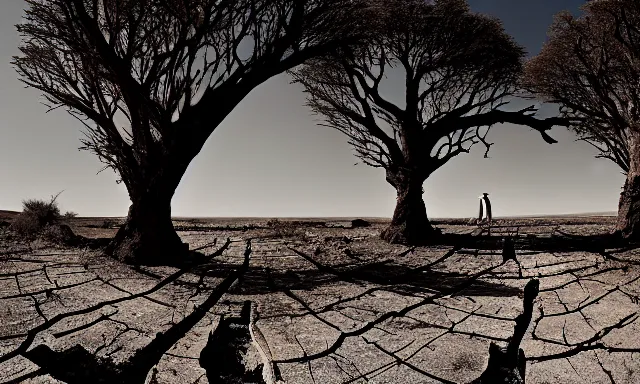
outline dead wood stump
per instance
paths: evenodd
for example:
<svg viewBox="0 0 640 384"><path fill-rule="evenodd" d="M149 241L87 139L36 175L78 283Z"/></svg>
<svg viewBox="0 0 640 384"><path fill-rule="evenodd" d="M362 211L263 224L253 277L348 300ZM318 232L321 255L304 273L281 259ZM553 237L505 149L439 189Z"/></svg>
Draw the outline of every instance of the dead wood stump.
<svg viewBox="0 0 640 384"><path fill-rule="evenodd" d="M532 319L534 301L539 292L539 281L535 279L531 279L524 288L523 308L523 313L516 317L514 330L514 334L510 339L506 348L501 348L496 343L491 343L489 349L489 357L488 364L486 369L479 378L471 382L471 384L525 384L525 379L526 363L524 351L520 348L520 344Z"/></svg>
<svg viewBox="0 0 640 384"><path fill-rule="evenodd" d="M214 331L210 333L207 345L202 350L199 361L201 367L205 369L207 377L210 383L231 384L265 384L262 374L262 363L253 343L250 331L250 320L251 302L247 301L244 304L239 317L223 317Z"/></svg>

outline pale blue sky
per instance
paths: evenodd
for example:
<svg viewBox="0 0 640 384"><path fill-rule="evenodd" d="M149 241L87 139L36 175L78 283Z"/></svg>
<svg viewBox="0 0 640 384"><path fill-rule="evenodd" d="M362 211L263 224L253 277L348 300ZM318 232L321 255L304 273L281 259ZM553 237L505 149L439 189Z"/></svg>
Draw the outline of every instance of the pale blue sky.
<svg viewBox="0 0 640 384"><path fill-rule="evenodd" d="M217 129L190 167L175 195L172 205L174 216L298 216L346 216L391 217L395 202L395 190L385 182L383 171L358 164L342 134L314 124L314 118L303 104L304 96L299 85L290 85L287 75L281 75L256 88ZM455 159L436 172L425 184L425 199L429 217L469 217L476 214L478 195L489 191L496 216L615 211L624 178L613 163L593 158L595 152L588 144L574 141L574 136L561 127L551 133L560 142L550 146L528 128L504 125L494 127L489 137L495 143L487 160L480 147ZM22 198L45 198L65 189L59 199L62 209L75 211L84 216L125 216L130 203L124 185L117 185L115 175L109 170L96 175L102 164L92 154L78 150L82 125L61 110L46 114L37 90L23 88L9 62L11 56L17 54L18 38L14 25L21 20L23 3L19 0L1 0L0 10L0 209L20 210ZM583 0L471 0L472 9L500 17L508 32L532 54L537 53L545 40L547 28L556 12L565 9L576 12Z"/></svg>

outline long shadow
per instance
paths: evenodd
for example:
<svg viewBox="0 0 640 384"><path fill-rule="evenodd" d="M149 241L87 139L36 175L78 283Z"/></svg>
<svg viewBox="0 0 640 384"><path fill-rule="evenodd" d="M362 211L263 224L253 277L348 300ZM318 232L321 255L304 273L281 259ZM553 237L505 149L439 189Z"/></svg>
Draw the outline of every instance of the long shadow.
<svg viewBox="0 0 640 384"><path fill-rule="evenodd" d="M429 270L421 271L420 267L416 268L390 263L371 263L350 268L330 271L321 271L317 269L309 269L292 271L272 270L268 273L264 268L258 267L250 268L244 276L244 282L237 290L237 294L250 295L261 295L278 291L277 287L285 287L291 290L304 290L308 291L340 281L363 285L374 284L391 287L394 291L407 293L442 292L450 289L469 279L469 275L460 273ZM520 294L519 289L505 285L479 280L459 294L467 296L482 296L503 297L516 296ZM207 273L207 276L222 278L234 267L223 265ZM270 276L273 283L268 280Z"/></svg>
<svg viewBox="0 0 640 384"><path fill-rule="evenodd" d="M607 249L622 248L628 250L640 247L640 244L623 239L618 233L593 235L571 235L560 231L556 231L557 235L545 236L527 235L529 236L516 236L511 238L515 249L532 251L547 252L582 252L603 253ZM504 243L504 239L511 236L505 235L490 235L482 234L478 236L474 236L470 234L443 234L431 240L430 245L451 246L456 246L464 248L471 248L481 250L498 250L502 249Z"/></svg>
<svg viewBox="0 0 640 384"><path fill-rule="evenodd" d="M290 290L310 290L339 280L363 285L370 283L392 287L394 291L403 290L408 292L425 291L445 292L468 281L470 276L461 273L438 271L422 267L412 267L396 264L392 261L363 264L347 267L316 266L312 268L294 271L272 270L268 273L264 268L248 267L248 252L241 270L235 265L220 264L204 275L225 278L224 282L211 292L208 299L191 314L165 332L159 333L151 343L140 350L126 363L116 365L107 360L99 359L79 346L60 352L55 352L42 344L22 354L50 373L53 377L69 383L133 383L143 381L146 374L167 350L205 316L206 312L216 304L224 292L228 290L235 278L243 276L243 281L234 292L238 294L265 294L278 289L273 286L285 287ZM607 249L637 246L615 235L601 235L579 236L560 233L560 236L544 237L513 237L514 248L550 252L570 252L574 251L603 252ZM479 236L446 234L439 237L434 244L453 246L457 249L470 248L489 250L502 249L505 236ZM480 280L473 283L457 294L468 296L491 296L495 297L520 296L521 290L504 285ZM196 263L201 259L210 261L209 257L197 255L191 262Z"/></svg>
<svg viewBox="0 0 640 384"><path fill-rule="evenodd" d="M150 266L168 266L181 268L186 266L202 264L209 262L212 255L206 255L196 250L186 250L183 254L152 258L140 262L139 265ZM69 233L67 238L61 242L65 245L71 247L89 248L94 250L105 249L113 239L112 237L106 238L89 238L75 234L68 228ZM223 251L228 248L229 244L225 244Z"/></svg>
<svg viewBox="0 0 640 384"><path fill-rule="evenodd" d="M97 357L78 344L64 351L53 351L49 346L42 344L30 350L17 352L41 367L46 372L56 379L72 384L98 383L131 384L143 383L147 375L162 357L172 346L186 335L218 302L223 295L228 292L233 285L248 269L251 246L249 241L245 250L243 265L240 268L236 267L227 273L224 280L208 293L208 297L189 314L163 332L158 332L153 340L145 346L137 350L126 362L115 364L111 360ZM174 273L175 279L168 278L162 281L173 281L187 270ZM221 249L225 248L230 243L226 243Z"/></svg>

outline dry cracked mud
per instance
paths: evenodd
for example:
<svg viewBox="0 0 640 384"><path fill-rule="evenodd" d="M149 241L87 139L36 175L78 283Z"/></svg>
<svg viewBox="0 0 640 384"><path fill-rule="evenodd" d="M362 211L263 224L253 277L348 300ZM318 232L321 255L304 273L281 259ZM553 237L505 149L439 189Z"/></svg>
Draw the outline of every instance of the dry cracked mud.
<svg viewBox="0 0 640 384"><path fill-rule="evenodd" d="M350 222L331 219L286 220L248 219L177 219L174 224L183 240L192 248L208 256L223 248L206 263L187 270L169 267L131 267L101 255L100 249L61 247L41 242L21 243L5 228L0 230L0 383L59 383L82 379L77 375L68 380L69 371L85 369L82 360L101 362L100 369L122 365L135 356L150 365L148 378L160 383L208 383L207 367L215 363L202 352L221 318L238 315L245 301L256 302L257 326L262 333L285 383L467 383L478 377L486 367L490 341L504 346L513 332L514 318L522 312L522 289L531 278L540 280L540 292L535 302L533 319L521 345L527 358L526 383L640 383L639 303L640 285L640 252L600 239L613 228L613 218L497 219L489 235L486 231L469 241L460 241L454 236L438 245L412 248L387 244L377 238L385 220L372 219L369 227L349 228ZM76 233L88 237L113 237L117 222L102 224L103 219L77 218L72 226ZM468 234L478 230L461 220L448 220L435 223L447 234ZM216 293L243 264L249 238L252 244L247 271L229 289ZM507 235L515 240L517 261L502 259L502 241ZM75 358L62 359L64 351Z"/></svg>

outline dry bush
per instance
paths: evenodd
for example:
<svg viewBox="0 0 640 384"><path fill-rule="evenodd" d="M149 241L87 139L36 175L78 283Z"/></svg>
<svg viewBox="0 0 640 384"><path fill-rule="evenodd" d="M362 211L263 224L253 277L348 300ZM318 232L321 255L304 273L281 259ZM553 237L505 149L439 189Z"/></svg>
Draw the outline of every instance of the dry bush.
<svg viewBox="0 0 640 384"><path fill-rule="evenodd" d="M43 200L31 199L23 201L23 211L20 215L28 215L33 217L37 220L39 225L41 228L48 224L51 224L59 220L61 216L60 210L56 201L58 195L53 196L49 202Z"/></svg>
<svg viewBox="0 0 640 384"><path fill-rule="evenodd" d="M10 229L23 238L28 240L32 240L38 237L48 241L52 241L57 243L69 241L74 235L70 228L65 225L60 226L60 221L66 219L74 217L76 214L72 212L66 212L63 216L61 213L57 201L56 201L61 192L51 197L49 201L34 199L23 200L23 210L12 222Z"/></svg>
<svg viewBox="0 0 640 384"><path fill-rule="evenodd" d="M37 218L35 215L21 213L15 218L9 228L21 237L28 239L35 238L36 234L42 229Z"/></svg>
<svg viewBox="0 0 640 384"><path fill-rule="evenodd" d="M40 231L39 238L46 241L58 244L65 244L71 242L75 237L74 233L69 226L62 224L48 224Z"/></svg>

